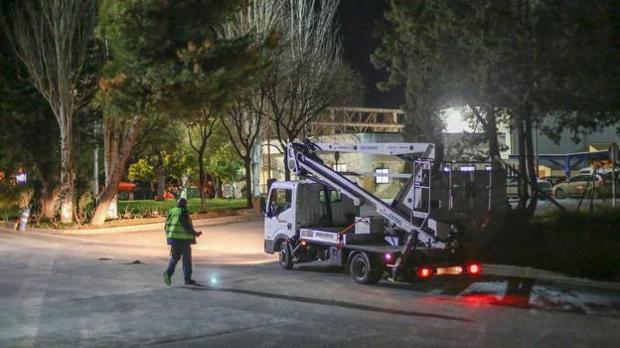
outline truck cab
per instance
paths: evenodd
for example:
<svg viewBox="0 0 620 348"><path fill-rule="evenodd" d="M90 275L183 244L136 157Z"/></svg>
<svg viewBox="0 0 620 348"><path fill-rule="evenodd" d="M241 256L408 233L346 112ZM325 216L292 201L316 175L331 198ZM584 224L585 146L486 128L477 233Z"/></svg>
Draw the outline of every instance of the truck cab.
<svg viewBox="0 0 620 348"><path fill-rule="evenodd" d="M269 190L265 210L264 237L264 249L266 253L272 254L281 250L282 243L290 239L298 237L301 228L322 226L326 228L336 229L345 227L353 222L356 214L356 208L352 200L336 191L309 180L274 182Z"/></svg>

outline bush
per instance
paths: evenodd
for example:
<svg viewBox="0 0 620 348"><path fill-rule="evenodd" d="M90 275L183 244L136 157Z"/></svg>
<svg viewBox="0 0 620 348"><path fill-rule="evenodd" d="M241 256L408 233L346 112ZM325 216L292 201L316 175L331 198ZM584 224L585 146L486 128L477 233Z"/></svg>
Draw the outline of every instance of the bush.
<svg viewBox="0 0 620 348"><path fill-rule="evenodd" d="M535 219L528 224L518 222L525 221L513 212L507 219L507 225L494 242L489 244L483 251L485 261L490 262L527 266L560 272L574 276L603 280L620 280L620 210L606 210L591 214L575 212L558 212L541 219Z"/></svg>
<svg viewBox="0 0 620 348"><path fill-rule="evenodd" d="M27 206L30 199L31 199L33 190L28 187L23 187L12 185L5 183L0 183L0 219L5 220L13 219L19 217L21 211L20 206Z"/></svg>
<svg viewBox="0 0 620 348"><path fill-rule="evenodd" d="M157 201L149 200L136 200L132 201L119 201L118 206L119 212L123 214L123 218L139 218L158 217L165 216L168 210L177 204L176 200ZM241 199L212 199L207 201L207 207L208 211L219 211L245 208L245 200ZM196 213L201 212L201 208L200 199L188 199L188 208L191 213Z"/></svg>

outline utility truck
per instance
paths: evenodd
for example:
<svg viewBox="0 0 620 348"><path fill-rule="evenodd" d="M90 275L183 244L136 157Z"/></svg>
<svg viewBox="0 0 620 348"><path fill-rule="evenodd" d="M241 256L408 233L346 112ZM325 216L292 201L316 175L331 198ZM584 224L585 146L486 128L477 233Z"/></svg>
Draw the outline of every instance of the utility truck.
<svg viewBox="0 0 620 348"><path fill-rule="evenodd" d="M331 143L288 143L284 164L301 180L295 181L273 182L270 186L264 210L264 249L266 253L278 253L281 267L290 271L296 264L321 260L330 264L349 268L354 281L361 284L375 284L385 277L392 281L411 281L442 275L476 275L482 272L481 264L467 258L462 245L466 236L463 226L471 219L490 213L495 203L492 198L493 181L504 182L503 176L497 176L488 164L471 164L439 163L435 161L435 145L430 143L365 143L353 144ZM393 156L407 163L405 167L411 169L410 174L399 174L407 181L391 201L381 199L348 177L356 173L340 173L322 160L320 154L329 152L368 154Z"/></svg>

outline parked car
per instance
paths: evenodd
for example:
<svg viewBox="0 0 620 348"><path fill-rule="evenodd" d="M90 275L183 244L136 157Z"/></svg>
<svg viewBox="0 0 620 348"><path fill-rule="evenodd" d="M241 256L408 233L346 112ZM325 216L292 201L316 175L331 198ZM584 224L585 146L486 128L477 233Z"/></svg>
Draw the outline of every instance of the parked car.
<svg viewBox="0 0 620 348"><path fill-rule="evenodd" d="M519 177L514 176L509 176L506 180L506 196L509 198L518 198ZM552 195L552 186L550 182L546 180L542 179L537 179L537 183L538 187L541 192L538 193L538 199L544 199ZM532 195L531 188L528 187L530 196Z"/></svg>
<svg viewBox="0 0 620 348"><path fill-rule="evenodd" d="M580 197L585 193L587 197L591 194L596 198L612 195L612 173L609 172L604 174L581 174L568 178L565 182L558 184L553 187L553 193L554 197L560 199L568 197ZM617 191L620 191L620 181L616 176L616 187Z"/></svg>
<svg viewBox="0 0 620 348"><path fill-rule="evenodd" d="M586 167L579 170L578 169L578 174L583 175L590 175L594 173L599 174L605 174L611 172L611 168L598 168L590 167Z"/></svg>
<svg viewBox="0 0 620 348"><path fill-rule="evenodd" d="M545 176L540 179L548 181L552 186L554 186L565 181L567 177L563 176Z"/></svg>

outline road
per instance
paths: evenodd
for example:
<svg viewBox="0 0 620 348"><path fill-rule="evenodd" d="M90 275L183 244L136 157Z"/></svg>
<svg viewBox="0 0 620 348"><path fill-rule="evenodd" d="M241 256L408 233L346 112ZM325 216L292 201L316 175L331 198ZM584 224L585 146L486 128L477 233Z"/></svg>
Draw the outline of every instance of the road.
<svg viewBox="0 0 620 348"><path fill-rule="evenodd" d="M438 279L412 285L383 282L376 286L362 286L353 283L347 274L320 264L298 265L296 270L284 271L276 264L276 258L262 253L262 223L257 221L209 227L194 250L195 278L208 285L202 289L183 287L180 265L171 287L163 285L162 274L169 253L161 232L142 232L89 236L61 236L32 233L0 233L0 347L113 346L214 347L521 347L617 347L620 342L620 294L606 290L552 285L524 279L485 276L471 279Z"/></svg>

